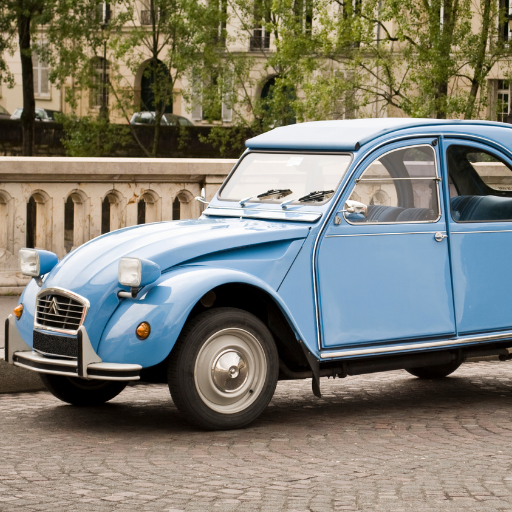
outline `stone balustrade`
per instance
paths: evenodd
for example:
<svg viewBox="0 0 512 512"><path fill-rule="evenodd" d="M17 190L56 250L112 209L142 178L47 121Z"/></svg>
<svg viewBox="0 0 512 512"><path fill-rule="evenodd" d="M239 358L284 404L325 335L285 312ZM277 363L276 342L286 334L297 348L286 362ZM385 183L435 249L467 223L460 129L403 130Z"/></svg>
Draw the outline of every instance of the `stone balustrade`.
<svg viewBox="0 0 512 512"><path fill-rule="evenodd" d="M193 198L205 187L207 201L212 198L237 160L227 159L153 159L113 158L58 158L0 157L0 295L19 294L28 280L18 272L17 254L21 247L35 247L53 251L61 258L72 249L103 233L124 227L143 223L177 219L198 218L203 206Z"/></svg>

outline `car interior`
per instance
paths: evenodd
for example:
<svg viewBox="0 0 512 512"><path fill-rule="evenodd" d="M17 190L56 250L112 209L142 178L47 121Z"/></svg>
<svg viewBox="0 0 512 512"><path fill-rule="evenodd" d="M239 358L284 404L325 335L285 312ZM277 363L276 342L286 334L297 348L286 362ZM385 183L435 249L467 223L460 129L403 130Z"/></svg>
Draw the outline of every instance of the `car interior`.
<svg viewBox="0 0 512 512"><path fill-rule="evenodd" d="M359 179L352 195L351 199L363 202L367 205L366 216L361 214L347 214L346 219L350 222L384 223L395 222L429 222L438 218L437 180L434 150L428 146L414 146L393 151L384 155L370 165ZM375 204L375 192L385 195L389 204Z"/></svg>
<svg viewBox="0 0 512 512"><path fill-rule="evenodd" d="M450 200L452 217L457 222L512 220L512 184L508 184L503 178L511 171L510 167L490 153L468 146L450 145L447 152L447 157L450 185L451 196ZM487 175L489 180L493 178L493 174L499 174L500 189L493 188L486 183L482 177Z"/></svg>

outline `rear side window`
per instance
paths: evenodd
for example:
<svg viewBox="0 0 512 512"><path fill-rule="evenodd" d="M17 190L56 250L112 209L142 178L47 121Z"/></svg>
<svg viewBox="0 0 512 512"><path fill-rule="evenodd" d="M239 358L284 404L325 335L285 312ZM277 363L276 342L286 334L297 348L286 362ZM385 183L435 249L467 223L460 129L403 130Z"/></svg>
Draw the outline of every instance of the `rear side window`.
<svg viewBox="0 0 512 512"><path fill-rule="evenodd" d="M512 221L512 170L508 164L490 152L469 146L461 145L450 145L447 151L447 161L449 177L451 216L455 222Z"/></svg>
<svg viewBox="0 0 512 512"><path fill-rule="evenodd" d="M387 153L371 163L356 183L349 200L360 202L365 206L364 213L350 213L344 215L348 223L390 223L413 222L434 222L440 217L439 208L438 181L435 151L430 145L419 145L398 149Z"/></svg>

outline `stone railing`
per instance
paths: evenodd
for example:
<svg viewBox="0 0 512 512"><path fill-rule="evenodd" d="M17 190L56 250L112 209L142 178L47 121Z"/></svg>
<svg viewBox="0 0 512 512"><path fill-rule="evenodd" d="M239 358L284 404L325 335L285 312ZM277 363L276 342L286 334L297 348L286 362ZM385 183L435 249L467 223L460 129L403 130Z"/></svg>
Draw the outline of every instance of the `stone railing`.
<svg viewBox="0 0 512 512"><path fill-rule="evenodd" d="M61 258L72 249L105 232L136 224L166 220L196 218L201 214L202 205L194 199L204 186L207 200L212 198L236 161L225 159L151 159L107 158L42 158L0 157L0 295L19 294L28 280L18 272L17 253L21 247L37 247L53 251Z"/></svg>

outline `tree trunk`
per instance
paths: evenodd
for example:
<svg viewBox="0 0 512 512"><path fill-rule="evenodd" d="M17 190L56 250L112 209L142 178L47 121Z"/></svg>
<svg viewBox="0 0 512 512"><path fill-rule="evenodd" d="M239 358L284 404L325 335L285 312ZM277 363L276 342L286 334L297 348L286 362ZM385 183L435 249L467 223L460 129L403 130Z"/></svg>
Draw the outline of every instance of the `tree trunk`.
<svg viewBox="0 0 512 512"><path fill-rule="evenodd" d="M446 119L447 115L446 111L447 105L446 105L448 93L448 83L443 82L438 84L437 88L436 97L436 119Z"/></svg>
<svg viewBox="0 0 512 512"><path fill-rule="evenodd" d="M487 42L489 38L489 34L491 23L491 18L493 18L491 11L491 0L484 0L484 9L482 15L482 23L479 41L479 46L472 79L471 84L471 88L464 116L464 119L471 119L473 116L476 99L480 86L485 74L484 69L487 47Z"/></svg>
<svg viewBox="0 0 512 512"><path fill-rule="evenodd" d="M31 46L31 36L30 32L31 18L30 14L27 16L21 9L17 19L22 72L23 108L23 112L21 118L23 142L23 147L22 152L23 156L33 156L35 132L35 109L34 86L32 57L30 52Z"/></svg>
<svg viewBox="0 0 512 512"><path fill-rule="evenodd" d="M160 123L161 115L160 118L156 117L156 121L154 131L154 136L152 152L152 157L156 158L158 155L158 150L160 135Z"/></svg>

